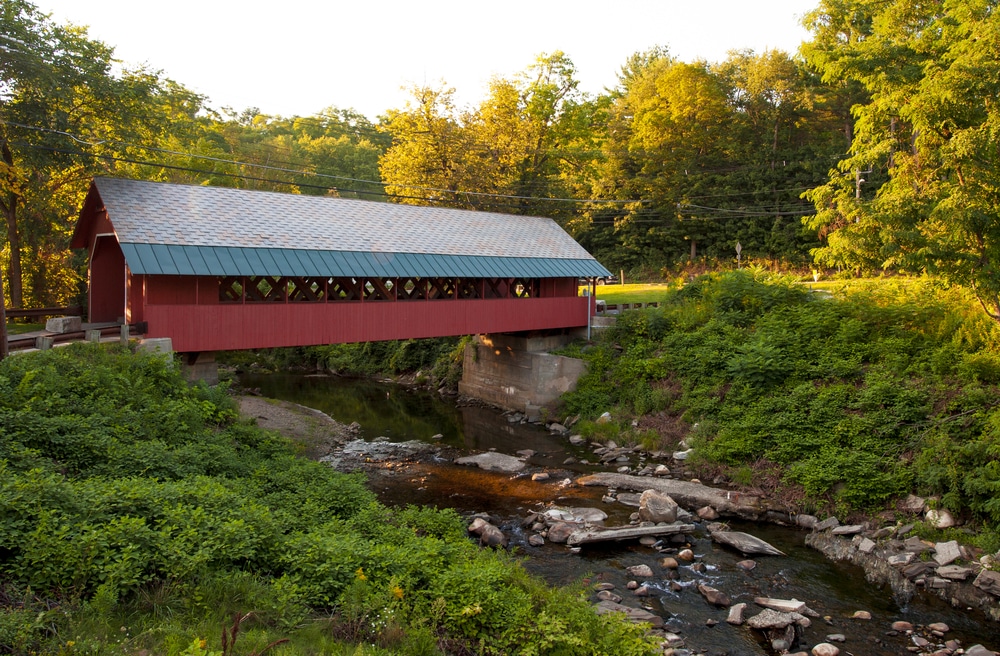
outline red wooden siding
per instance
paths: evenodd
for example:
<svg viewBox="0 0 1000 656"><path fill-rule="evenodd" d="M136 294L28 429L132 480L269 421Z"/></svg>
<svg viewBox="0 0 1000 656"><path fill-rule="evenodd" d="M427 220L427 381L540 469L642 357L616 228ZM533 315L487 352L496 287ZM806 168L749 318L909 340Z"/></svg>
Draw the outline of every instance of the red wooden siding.
<svg viewBox="0 0 1000 656"><path fill-rule="evenodd" d="M524 299L449 300L414 302L229 304L205 305L146 305L144 317L148 324L148 337L171 337L174 349L179 352L214 351L328 344L566 328L586 326L592 298L580 297Z"/></svg>
<svg viewBox="0 0 1000 656"><path fill-rule="evenodd" d="M90 303L88 315L90 322L112 322L119 321L126 316L126 266L123 252L114 236L101 236L96 238L90 266Z"/></svg>

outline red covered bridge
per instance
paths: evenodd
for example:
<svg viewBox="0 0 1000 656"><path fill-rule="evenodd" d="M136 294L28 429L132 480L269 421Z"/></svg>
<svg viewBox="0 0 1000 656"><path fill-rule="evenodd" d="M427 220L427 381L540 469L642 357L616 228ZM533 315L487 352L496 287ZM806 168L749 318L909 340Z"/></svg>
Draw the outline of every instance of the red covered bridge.
<svg viewBox="0 0 1000 656"><path fill-rule="evenodd" d="M91 185L71 245L89 251L89 317L91 322L116 321L147 324L146 337L171 337L175 352L201 352L585 327L593 310L592 299L577 296L578 279L606 276L610 274L551 219L322 197L98 177Z"/></svg>

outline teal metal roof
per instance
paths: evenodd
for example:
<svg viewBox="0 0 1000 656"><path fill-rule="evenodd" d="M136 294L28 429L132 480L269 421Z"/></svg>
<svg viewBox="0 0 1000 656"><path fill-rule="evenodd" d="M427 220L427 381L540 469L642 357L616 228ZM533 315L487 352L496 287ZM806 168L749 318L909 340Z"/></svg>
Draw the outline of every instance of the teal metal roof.
<svg viewBox="0 0 1000 656"><path fill-rule="evenodd" d="M610 275L609 271L593 259L512 257L343 251L324 251L300 249L141 244L125 242L120 244L132 274L228 276L255 275L322 277L397 277L534 278L601 277Z"/></svg>

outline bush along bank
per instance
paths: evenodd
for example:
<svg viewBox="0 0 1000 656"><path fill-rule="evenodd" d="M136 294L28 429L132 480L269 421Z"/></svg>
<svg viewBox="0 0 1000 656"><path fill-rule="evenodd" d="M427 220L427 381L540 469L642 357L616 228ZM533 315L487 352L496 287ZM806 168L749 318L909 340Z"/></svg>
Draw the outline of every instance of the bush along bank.
<svg viewBox="0 0 1000 656"><path fill-rule="evenodd" d="M575 349L589 364L589 372L565 399L567 413L583 415L579 431L589 438L631 439L651 449L675 451L695 475L784 501L797 511L846 517L860 513L892 520L898 502L912 492L926 497L930 517L914 529L926 537L959 538L990 553L1000 548L1000 471L996 458L1000 441L1000 330L970 298L931 279L882 280L852 287L850 295L831 298L795 284L746 271L707 275L672 293L659 308L620 314L617 325L596 345Z"/></svg>
<svg viewBox="0 0 1000 656"><path fill-rule="evenodd" d="M185 385L176 369L162 358L91 345L74 346L9 358L0 363L0 653L232 655L242 653L297 654L653 654L658 650L642 630L618 616L596 616L579 590L547 588L504 554L479 548L468 540L464 525L455 512L413 507L393 510L378 504L361 479L296 456L292 444L239 419L225 390Z"/></svg>
<svg viewBox="0 0 1000 656"><path fill-rule="evenodd" d="M450 391L455 391L462 374L462 361L468 337L436 338L306 347L270 349L254 351L236 351L219 354L219 362L238 371L276 371L302 369L323 371L346 376L365 377L394 377L405 383Z"/></svg>

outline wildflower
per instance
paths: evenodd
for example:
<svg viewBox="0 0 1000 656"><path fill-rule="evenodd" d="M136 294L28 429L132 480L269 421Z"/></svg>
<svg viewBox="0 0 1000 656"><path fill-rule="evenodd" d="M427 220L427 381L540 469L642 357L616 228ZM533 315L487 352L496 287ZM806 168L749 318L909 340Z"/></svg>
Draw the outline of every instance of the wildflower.
<svg viewBox="0 0 1000 656"><path fill-rule="evenodd" d="M356 579L359 580L367 580L367 578L363 571L363 567L359 567L356 571Z"/></svg>
<svg viewBox="0 0 1000 656"><path fill-rule="evenodd" d="M392 594L398 599L402 599L404 595L402 588L398 586L393 586L391 590Z"/></svg>

